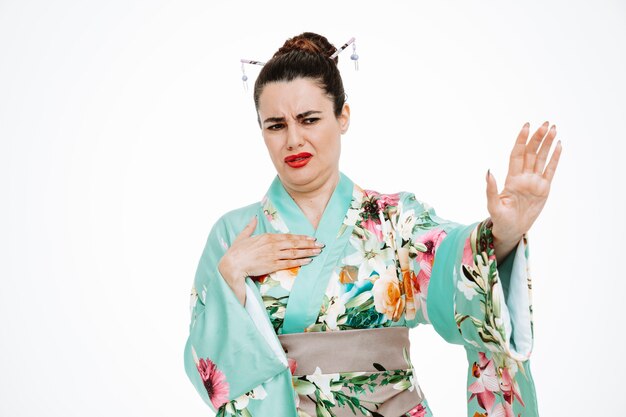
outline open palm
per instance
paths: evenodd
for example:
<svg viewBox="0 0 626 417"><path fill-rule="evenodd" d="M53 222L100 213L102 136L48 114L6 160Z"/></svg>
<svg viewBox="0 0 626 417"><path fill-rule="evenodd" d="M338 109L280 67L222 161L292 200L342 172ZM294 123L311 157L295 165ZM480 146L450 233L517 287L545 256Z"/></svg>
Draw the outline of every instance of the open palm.
<svg viewBox="0 0 626 417"><path fill-rule="evenodd" d="M495 178L489 172L487 178L487 190L488 210L494 225L494 232L498 229L497 235L515 240L528 231L545 205L550 189L551 182L554 176L562 148L559 140L546 166L546 163L551 146L556 135L556 126L554 125L548 130L548 124L547 120L532 136L528 142L529 130L529 123L525 124L520 132L510 155L509 168L504 187L499 194Z"/></svg>

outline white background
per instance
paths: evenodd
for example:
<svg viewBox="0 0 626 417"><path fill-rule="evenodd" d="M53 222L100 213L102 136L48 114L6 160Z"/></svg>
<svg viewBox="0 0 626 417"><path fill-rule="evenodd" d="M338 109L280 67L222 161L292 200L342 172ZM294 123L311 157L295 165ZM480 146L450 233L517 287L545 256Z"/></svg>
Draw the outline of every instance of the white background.
<svg viewBox="0 0 626 417"><path fill-rule="evenodd" d="M243 92L239 58L267 60L285 39L307 30L323 34L338 46L355 35L361 70L355 72L347 50L339 59L352 111L351 130L343 137L342 170L361 186L385 192L407 190L433 205L441 216L467 224L486 217L485 176L489 167L503 186L511 146L526 120L534 131L545 119L556 125L564 150L547 205L529 234L533 280L536 341L531 362L542 416L617 415L623 392L623 311L626 274L623 267L626 84L626 4L616 1L482 1L392 2L332 1L299 2L65 1L0 1L0 416L205 416L211 414L185 376L182 356L189 322L189 289L210 227L223 212L260 200L275 174L258 129L251 93ZM446 345L429 326L412 331L412 357L427 397L437 417L465 414L465 359L462 347ZM259 67L246 67L252 87Z"/></svg>

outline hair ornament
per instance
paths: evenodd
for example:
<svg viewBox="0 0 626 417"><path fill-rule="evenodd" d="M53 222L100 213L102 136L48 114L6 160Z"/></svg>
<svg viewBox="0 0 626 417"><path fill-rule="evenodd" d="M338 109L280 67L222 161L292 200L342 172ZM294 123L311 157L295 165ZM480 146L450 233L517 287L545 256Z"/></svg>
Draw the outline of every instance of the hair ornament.
<svg viewBox="0 0 626 417"><path fill-rule="evenodd" d="M330 56L329 59L334 59L344 50L350 45L352 44L352 54L349 58L354 61L355 66L355 70L358 70L358 61L359 57L356 51L355 37L351 37L347 42L337 49L337 51ZM248 78L245 72L244 64L260 65L261 66L265 65L265 62L253 60L245 59L240 59L241 64L242 76L241 78L243 82L244 86L244 91L248 90L247 82Z"/></svg>

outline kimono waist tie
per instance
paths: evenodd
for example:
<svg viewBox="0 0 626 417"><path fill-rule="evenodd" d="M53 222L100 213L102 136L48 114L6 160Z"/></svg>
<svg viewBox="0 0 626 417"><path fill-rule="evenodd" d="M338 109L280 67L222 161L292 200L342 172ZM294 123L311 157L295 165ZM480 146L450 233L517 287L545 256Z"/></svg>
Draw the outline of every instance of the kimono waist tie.
<svg viewBox="0 0 626 417"><path fill-rule="evenodd" d="M320 402L318 396L333 403L332 410L337 417L351 417L367 415L366 410L387 417L400 417L423 401L423 395L416 381L409 357L410 348L409 327L397 327L281 334L278 337L288 358L295 361L294 384L299 392L299 409L313 416L317 415L316 410L316 402ZM306 381L312 382L318 387L316 393ZM347 403L351 403L355 410L354 412Z"/></svg>

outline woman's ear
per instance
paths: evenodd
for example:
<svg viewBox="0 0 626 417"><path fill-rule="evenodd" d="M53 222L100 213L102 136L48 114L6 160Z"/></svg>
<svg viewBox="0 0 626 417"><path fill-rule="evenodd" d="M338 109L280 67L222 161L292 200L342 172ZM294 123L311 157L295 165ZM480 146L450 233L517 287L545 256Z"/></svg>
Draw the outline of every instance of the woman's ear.
<svg viewBox="0 0 626 417"><path fill-rule="evenodd" d="M344 103L341 114L340 115L338 119L340 124L341 132L343 134L347 132L350 122L350 107L348 103Z"/></svg>

